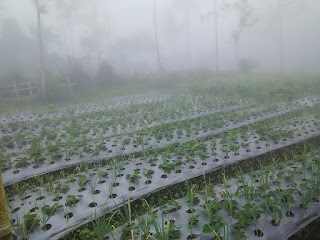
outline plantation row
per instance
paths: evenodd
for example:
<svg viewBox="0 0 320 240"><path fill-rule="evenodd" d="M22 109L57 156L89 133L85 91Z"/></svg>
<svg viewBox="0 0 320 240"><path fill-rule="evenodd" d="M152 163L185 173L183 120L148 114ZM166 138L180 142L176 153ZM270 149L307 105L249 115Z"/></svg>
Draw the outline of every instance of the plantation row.
<svg viewBox="0 0 320 240"><path fill-rule="evenodd" d="M319 99L316 97L299 100L291 105L280 106L268 112L264 112L265 108L258 108L240 107L235 110L228 110L228 108L224 111L202 116L197 118L164 124L115 136L107 132L108 126L101 122L97 124L87 126L74 123L69 125L58 133L54 130L44 129L29 132L30 134L17 133L12 137L8 135L1 138L2 142L2 152L0 156L0 163L4 173L4 181L6 184L10 182L25 179L33 175L52 171L76 164L86 161L91 162L96 162L102 159L120 155L146 151L165 147L172 144L179 143L188 142L190 138L206 137L237 128L273 117L298 110L303 109L306 105L310 107L319 103ZM16 141L20 142L18 148ZM11 169L12 167L14 171L5 171ZM20 169L25 169L21 174ZM21 142L24 142L23 147Z"/></svg>
<svg viewBox="0 0 320 240"><path fill-rule="evenodd" d="M106 146L101 146L106 137L109 142L113 138L114 142L110 142L111 150L113 145L117 145L118 139L117 135L135 131L134 125L125 126L134 121L122 113L117 117L113 116L112 122L98 120L90 124L80 119L58 119L54 120L46 119L27 123L19 121L11 122L1 127L4 134L1 139L1 157L0 161L2 169L5 170L11 167L11 158L18 159L14 166L24 166L29 165L27 158L37 166L44 161L46 156L42 153L47 146L48 150L48 157L59 160L64 155L64 160L69 160L82 146L86 145L90 142L96 145L93 149L89 146L83 149L81 156L88 153L93 153L98 156L99 151L106 150ZM212 109L211 113L235 108L236 107ZM123 118L126 122L121 129L120 123ZM149 126L144 124L136 127L137 129ZM191 119L196 117L190 115L185 119ZM137 116L144 118L144 113ZM106 113L100 111L100 115L105 115ZM126 139L123 144L129 144L125 142L131 139ZM171 120L162 120L169 122Z"/></svg>
<svg viewBox="0 0 320 240"><path fill-rule="evenodd" d="M108 108L109 103L105 108L101 107L95 107L95 105L99 106L102 103L91 103L91 110L86 107L73 106L62 112L58 107L56 110L55 106L49 107L43 111L41 117L33 115L26 119L20 116L11 115L7 120L3 120L3 124L7 124L9 126L3 129L4 131L9 132L18 130L21 126L21 129L35 126L38 124L48 124L50 126L56 127L65 122L69 123L75 121L87 123L92 123L102 121L108 121L112 123L118 122L114 119L121 120L119 127L127 121L132 120L136 122L142 122L151 123L158 120L165 121L170 121L190 115L204 114L226 106L229 106L241 103L242 102L231 98L229 99L214 97L202 97L184 94L176 94L163 101L156 101L149 103L132 103L127 106L120 108ZM81 112L74 109L81 108Z"/></svg>
<svg viewBox="0 0 320 240"><path fill-rule="evenodd" d="M134 105L142 105L156 103L168 100L171 97L170 94L155 92L150 93L146 93L128 96L123 96L111 98L104 100L99 99L99 100L63 106L51 105L44 106L38 105L28 109L18 112L10 113L6 114L2 114L0 118L0 123L4 124L13 121L32 121L49 118L50 119L54 119L62 117L65 117L69 115L74 116L80 116L84 114L88 114L102 111L115 110L128 107Z"/></svg>
<svg viewBox="0 0 320 240"><path fill-rule="evenodd" d="M193 85L178 85L170 91L150 91L132 95L89 101L76 97L67 105L44 105L35 111L36 105L32 104L19 113L11 111L9 104L0 119L0 166L6 190L8 208L15 236L19 239L75 239L79 240L98 239L244 239L286 239L299 229L318 216L319 208L316 204L319 196L319 149L310 149L310 143L318 145L320 134L320 99L317 80L311 77L303 80L283 75L270 79L251 77L228 79L217 79ZM294 154L296 148L306 150ZM264 166L272 161L272 166Z"/></svg>
<svg viewBox="0 0 320 240"><path fill-rule="evenodd" d="M310 220L320 216L320 169L319 165L320 161L319 148L312 152L305 152L278 164L275 158L273 165L261 166L259 170L244 174L240 169L235 179L222 178L222 184L212 185L208 179L204 179L204 186L201 190L197 190L197 185L186 182L184 197L176 200L171 199L159 208L152 208L150 204L145 205L147 214L137 219L131 218L130 208L126 207L124 212L130 213L121 215L125 224L117 231L107 224L101 229L94 228L93 232L97 236L112 235L112 239L132 239L132 235L137 239L147 239L153 237L157 239L217 239L221 238L226 239L283 239L289 237ZM96 219L96 225L100 221Z"/></svg>
<svg viewBox="0 0 320 240"><path fill-rule="evenodd" d="M47 237L56 238L69 231L73 225L79 226L89 221L94 214L100 215L109 210L121 205L128 199L136 199L166 186L199 176L206 172L223 167L296 143L312 138L320 135L320 124L319 106L307 110L293 113L274 118L264 122L254 124L218 135L207 140L201 139L192 139L186 143L175 146L171 145L157 153L148 156L127 161L123 158L116 159L108 166L97 165L92 170L84 163L77 174L66 174L65 178L55 181L51 176L46 179L38 177L37 183L42 182L41 187L29 186L33 191L28 191L23 183L14 183L9 204L12 213L12 217L16 222L15 229L18 229L25 218L32 217L38 219L46 219L42 225L50 224L51 228L43 231L39 225L31 239ZM54 212L50 216L45 212L47 207ZM22 234L30 234L30 230Z"/></svg>

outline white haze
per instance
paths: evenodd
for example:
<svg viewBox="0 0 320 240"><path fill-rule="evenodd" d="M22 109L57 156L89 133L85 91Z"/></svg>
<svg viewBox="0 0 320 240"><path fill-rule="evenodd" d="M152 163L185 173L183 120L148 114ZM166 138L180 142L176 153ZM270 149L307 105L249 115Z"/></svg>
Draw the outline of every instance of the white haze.
<svg viewBox="0 0 320 240"><path fill-rule="evenodd" d="M153 72L157 67L153 18L153 0L39 0L45 9L46 13L41 15L43 24L44 44L46 53L45 60L46 68L58 71L62 68L67 55L78 58L89 72L96 68L99 59L106 59L120 72ZM215 61L214 16L209 13L213 11L214 0L156 0L158 33L161 62L166 71L189 69L214 69ZM38 70L38 56L36 26L36 14L34 2L30 0L0 0L0 78L6 76L14 70L32 76ZM282 6L284 53L284 70L290 72L318 72L320 61L320 0L281 0ZM280 63L279 30L277 0L252 0L253 14L258 20L254 26L246 28L241 36L239 54L241 59L245 58L256 62L258 66L255 71L266 72L280 72ZM234 0L218 1L219 9L218 22L219 44L219 70L231 71L236 69L235 48L231 36L238 23L238 15L235 10L224 9L225 4ZM21 29L22 33L18 34L12 26Z"/></svg>

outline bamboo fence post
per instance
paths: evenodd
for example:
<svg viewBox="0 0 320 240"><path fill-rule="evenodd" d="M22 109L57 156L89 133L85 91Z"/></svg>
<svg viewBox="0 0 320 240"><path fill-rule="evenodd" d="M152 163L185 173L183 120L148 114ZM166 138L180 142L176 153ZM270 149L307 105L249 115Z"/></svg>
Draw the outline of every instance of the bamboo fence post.
<svg viewBox="0 0 320 240"><path fill-rule="evenodd" d="M19 96L16 85L16 83L14 80L14 91L17 99L19 102Z"/></svg>
<svg viewBox="0 0 320 240"><path fill-rule="evenodd" d="M67 80L68 78L68 87L70 95L73 96L72 91L71 84L69 76L68 76Z"/></svg>
<svg viewBox="0 0 320 240"><path fill-rule="evenodd" d="M30 92L31 98L33 98L33 94L31 86L31 84L32 83L28 82Z"/></svg>
<svg viewBox="0 0 320 240"><path fill-rule="evenodd" d="M3 183L2 179L1 170L0 171L0 240L12 240L12 232L7 205Z"/></svg>

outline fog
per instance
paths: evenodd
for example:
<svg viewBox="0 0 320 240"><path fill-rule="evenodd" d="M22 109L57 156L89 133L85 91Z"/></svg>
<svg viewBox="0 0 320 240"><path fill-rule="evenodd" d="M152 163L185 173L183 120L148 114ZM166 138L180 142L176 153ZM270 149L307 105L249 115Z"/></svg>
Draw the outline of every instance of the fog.
<svg viewBox="0 0 320 240"><path fill-rule="evenodd" d="M143 73L148 74L157 74L160 69L156 50L158 45L161 68L163 72L204 69L211 71L228 72L239 71L239 61L246 60L253 72L281 72L281 52L284 72L319 72L320 52L320 29L318 25L319 21L320 2L312 0L263 0L240 1L235 0L217 1L217 10L215 10L215 0L155 0L125 0L119 1L103 0L61 0L57 1L39 0L45 72L49 75L56 75L74 71L73 68L81 69L89 81L96 76L101 61L105 61L117 72L123 74ZM1 0L0 11L0 83L7 83L13 78L23 81L39 77L40 66L37 27L37 14L35 1L27 0ZM248 9L241 18L242 3ZM237 35L239 31L238 52L237 54ZM218 55L216 55L216 31ZM217 29L215 29L215 20L217 20ZM157 42L155 37L156 26ZM279 33L282 26L282 34Z"/></svg>
<svg viewBox="0 0 320 240"><path fill-rule="evenodd" d="M320 233L320 24L320 0L0 0L0 239L34 240L107 239L157 240L186 239L220 240L241 239L306 240L319 239Z"/></svg>

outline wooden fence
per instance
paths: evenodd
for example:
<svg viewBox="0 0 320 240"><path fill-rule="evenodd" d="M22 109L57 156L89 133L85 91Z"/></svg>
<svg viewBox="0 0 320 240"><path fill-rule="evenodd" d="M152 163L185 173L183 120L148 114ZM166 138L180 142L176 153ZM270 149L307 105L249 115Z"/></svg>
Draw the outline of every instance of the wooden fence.
<svg viewBox="0 0 320 240"><path fill-rule="evenodd" d="M14 100L19 101L23 99L32 98L35 96L35 92L39 92L39 85L38 81L20 83L16 83L15 80L12 85L8 85L3 87L0 87L0 102L3 101L7 101Z"/></svg>
<svg viewBox="0 0 320 240"><path fill-rule="evenodd" d="M59 85L62 87L67 87L68 89L69 94L70 94L72 97L74 92L75 92L73 87L79 83L71 83L69 79L66 84Z"/></svg>
<svg viewBox="0 0 320 240"><path fill-rule="evenodd" d="M5 101L15 100L16 101L20 101L24 99L33 98L41 91L41 84L37 81L20 83L16 83L14 80L13 84L1 87L0 88L0 102ZM61 87L67 87L67 90L72 97L75 91L74 88L78 83L71 83L69 79L65 84L58 85Z"/></svg>

